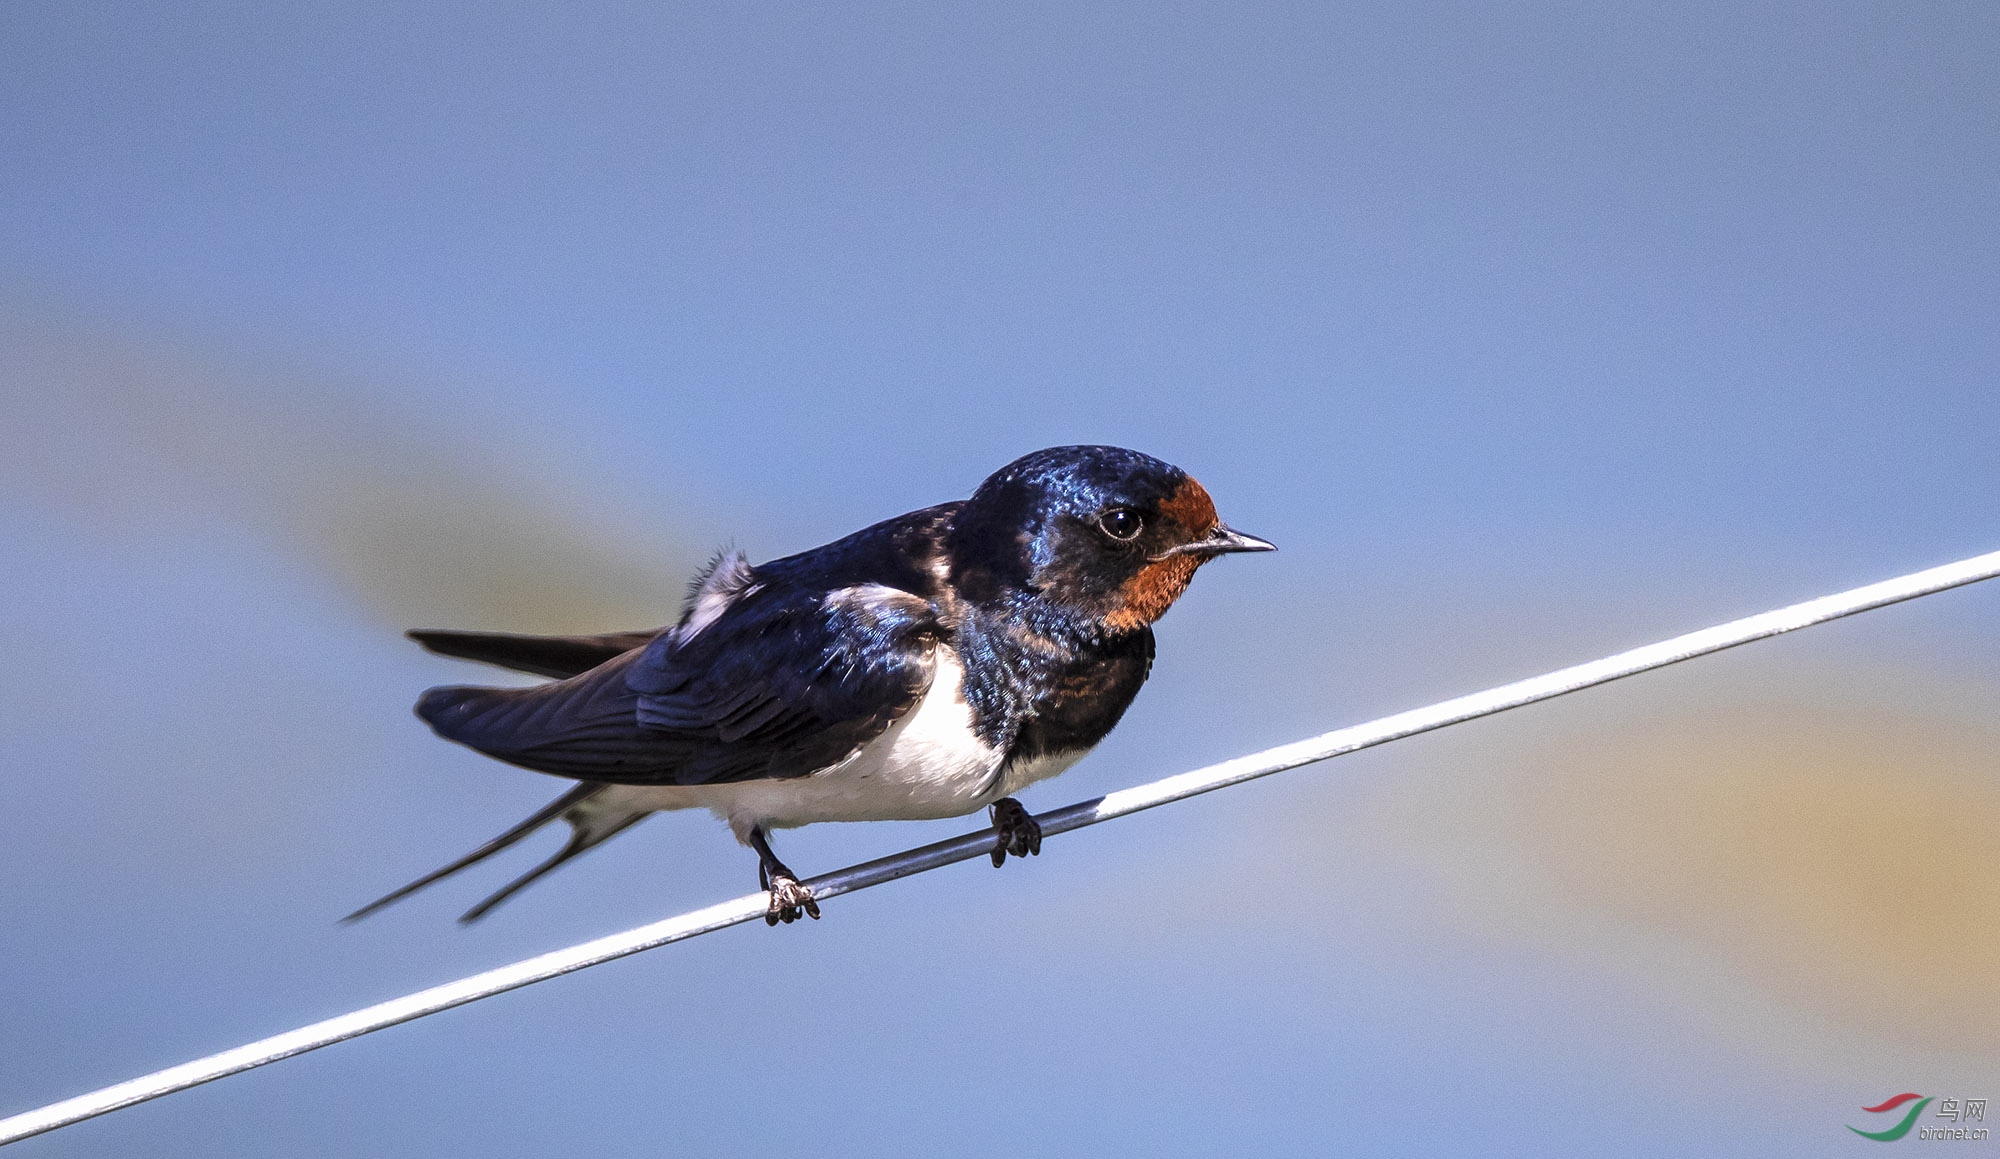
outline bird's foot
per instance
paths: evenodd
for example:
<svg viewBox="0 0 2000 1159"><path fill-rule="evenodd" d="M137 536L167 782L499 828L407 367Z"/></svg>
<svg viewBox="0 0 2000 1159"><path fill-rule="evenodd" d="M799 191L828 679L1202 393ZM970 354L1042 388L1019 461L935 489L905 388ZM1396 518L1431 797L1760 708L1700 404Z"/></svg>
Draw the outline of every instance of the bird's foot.
<svg viewBox="0 0 2000 1159"><path fill-rule="evenodd" d="M1017 857L1039 855L1042 838L1041 826L1018 801L1010 797L995 802L989 810L996 833L995 845L991 852L992 863L996 868L1002 866L1009 852Z"/></svg>
<svg viewBox="0 0 2000 1159"><path fill-rule="evenodd" d="M749 831L748 841L759 854L759 882L769 893L769 905L765 920L769 926L797 921L802 915L817 920L822 915L810 889L798 880L795 874L776 857L763 830L760 826Z"/></svg>
<svg viewBox="0 0 2000 1159"><path fill-rule="evenodd" d="M767 925L774 926L782 922L789 924L805 915L817 921L821 916L819 907L808 887L790 876L774 876L767 887L770 897L769 907L765 918Z"/></svg>

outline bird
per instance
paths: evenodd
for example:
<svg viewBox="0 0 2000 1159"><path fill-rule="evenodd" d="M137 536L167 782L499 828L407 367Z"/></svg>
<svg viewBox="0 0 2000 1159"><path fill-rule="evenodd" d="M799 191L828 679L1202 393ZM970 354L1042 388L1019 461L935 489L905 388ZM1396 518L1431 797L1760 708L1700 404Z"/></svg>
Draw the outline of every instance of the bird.
<svg viewBox="0 0 2000 1159"><path fill-rule="evenodd" d="M996 833L991 862L1040 854L1041 827L1014 795L1073 766L1114 728L1150 674L1156 649L1152 625L1182 596L1199 566L1225 554L1274 551L1274 544L1226 526L1206 489L1183 469L1131 449L1093 445L1045 448L1014 460L984 480L969 498L911 511L814 549L753 566L739 550L720 551L693 579L679 620L656 630L581 636L533 636L416 629L406 634L432 652L551 678L528 687L437 686L421 694L414 711L438 735L501 761L577 782L545 807L472 852L347 915L351 922L498 853L559 818L571 832L554 855L462 915L468 924L547 873L658 811L708 808L756 855L771 926L821 914L810 889L771 849L771 832L818 822L949 818L987 810Z"/></svg>

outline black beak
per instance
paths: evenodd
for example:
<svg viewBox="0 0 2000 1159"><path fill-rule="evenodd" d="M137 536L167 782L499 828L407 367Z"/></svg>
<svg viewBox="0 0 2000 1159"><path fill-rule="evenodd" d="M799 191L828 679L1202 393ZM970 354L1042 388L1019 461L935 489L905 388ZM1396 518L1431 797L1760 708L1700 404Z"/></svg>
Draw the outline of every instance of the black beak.
<svg viewBox="0 0 2000 1159"><path fill-rule="evenodd" d="M1179 554L1194 554L1209 556L1240 552L1263 552L1276 550L1276 545L1257 537L1238 532L1224 525L1219 525L1209 536L1203 539L1171 548L1152 557L1155 561Z"/></svg>

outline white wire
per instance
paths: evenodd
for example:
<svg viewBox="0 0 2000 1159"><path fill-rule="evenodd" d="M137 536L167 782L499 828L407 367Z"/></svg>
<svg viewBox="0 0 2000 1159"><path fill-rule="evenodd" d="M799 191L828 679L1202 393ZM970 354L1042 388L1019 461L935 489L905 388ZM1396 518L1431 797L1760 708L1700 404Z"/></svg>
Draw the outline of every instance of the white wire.
<svg viewBox="0 0 2000 1159"><path fill-rule="evenodd" d="M2000 575L1999 551L1741 619L1608 657L1234 759L1043 814L1038 818L1046 835L1059 834L1313 762L1543 700L1760 639ZM0 1120L1 1145L318 1048L604 962L763 917L768 895L760 892L464 978ZM807 882L817 899L823 900L989 853L995 836L989 829L822 875Z"/></svg>

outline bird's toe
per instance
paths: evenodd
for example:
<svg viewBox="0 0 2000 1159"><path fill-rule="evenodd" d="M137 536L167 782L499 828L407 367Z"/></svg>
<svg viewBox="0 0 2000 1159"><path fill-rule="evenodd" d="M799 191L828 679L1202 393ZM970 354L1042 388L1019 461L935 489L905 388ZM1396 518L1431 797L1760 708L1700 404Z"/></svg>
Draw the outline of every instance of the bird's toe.
<svg viewBox="0 0 2000 1159"><path fill-rule="evenodd" d="M781 922L789 924L804 916L817 920L821 917L819 906L810 889L795 879L790 877L774 876L768 887L770 897L769 906L765 918L767 925L775 926Z"/></svg>
<svg viewBox="0 0 2000 1159"><path fill-rule="evenodd" d="M1042 833L1040 823L1014 798L1003 798L989 808L996 834L995 843L991 853L992 864L996 867L1003 865L1008 854L1020 857L1038 855L1041 847Z"/></svg>

